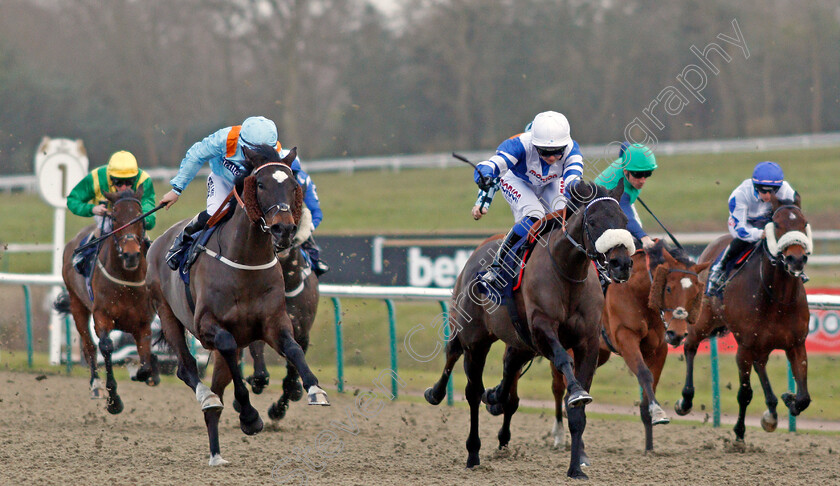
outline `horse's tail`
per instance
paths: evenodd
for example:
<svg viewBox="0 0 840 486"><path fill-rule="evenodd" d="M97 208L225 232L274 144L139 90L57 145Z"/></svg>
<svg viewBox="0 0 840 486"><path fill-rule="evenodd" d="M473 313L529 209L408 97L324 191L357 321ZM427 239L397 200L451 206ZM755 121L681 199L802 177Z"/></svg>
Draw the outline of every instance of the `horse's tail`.
<svg viewBox="0 0 840 486"><path fill-rule="evenodd" d="M68 292L65 290L59 294L53 303L53 307L58 313L63 314L69 314L71 309L70 306L70 300Z"/></svg>

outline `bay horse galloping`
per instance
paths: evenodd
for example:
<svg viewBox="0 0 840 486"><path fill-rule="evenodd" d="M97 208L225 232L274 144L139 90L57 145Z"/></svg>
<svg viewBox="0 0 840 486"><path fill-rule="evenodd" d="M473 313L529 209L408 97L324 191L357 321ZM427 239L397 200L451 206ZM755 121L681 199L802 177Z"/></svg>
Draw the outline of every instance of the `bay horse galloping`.
<svg viewBox="0 0 840 486"><path fill-rule="evenodd" d="M597 278L586 278L595 259L615 281L624 281L629 277L634 244L626 228L627 219L617 203L623 192L623 184L611 192L587 182L581 182L572 188L569 203L574 214L564 222L547 218L536 224L545 226L532 233L539 236L524 270L520 288L514 294L516 312L524 320L522 329L515 327L509 313L482 294L477 275L488 261L492 261L501 240L497 236L482 243L470 257L455 283L449 321L452 339L446 345L446 363L439 381L424 394L428 402L437 405L443 399L452 368L463 353L467 380L466 397L470 406L470 430L466 445L468 451L467 468L480 464L479 453L478 413L481 401L485 401L493 414L504 413L507 422L518 406L515 396L515 383L522 365L537 355L544 356L562 371L568 382L569 423L572 434L572 451L568 476L575 478L587 478L580 467L581 439L585 426L585 405L593 399L588 394L598 357L600 321L604 298ZM506 343L502 382L497 388L485 390L482 379L486 357L491 345L499 338ZM511 436L499 433L500 448L507 445ZM574 362L567 351L573 350Z"/></svg>
<svg viewBox="0 0 840 486"><path fill-rule="evenodd" d="M223 406L222 399L225 386L233 380L235 400L240 404L240 429L251 436L263 430L263 422L249 399L249 394L237 362L240 350L257 340L263 340L296 367L307 390L310 405L328 405L327 397L306 362L300 345L295 341L293 326L286 311L283 272L275 255L275 248L289 248L301 215L302 194L289 166L296 156L295 148L282 161L274 147L261 146L254 150L243 148L247 161L255 169L236 183L232 193L238 204L231 205L229 218L218 226L202 248L207 255L201 255L189 269L189 286L165 264L164 257L170 245L187 221L182 221L165 232L150 248L148 286L160 319L165 339L178 355L178 376L193 390L204 414L210 446L210 466L228 463L220 455L218 425ZM211 388L206 387L199 378L195 358L190 354L185 338L185 329L190 331L206 349L218 351L223 359L215 362Z"/></svg>
<svg viewBox="0 0 840 486"><path fill-rule="evenodd" d="M603 330L598 367L604 364L614 352L622 357L639 382L643 393L639 408L645 431L645 451L653 450L653 425L668 424L670 420L654 396L668 354L668 345L679 346L688 332L688 324L697 320L703 293L703 284L697 275L709 266L709 262L694 264L682 249L666 249L663 241L659 240L647 253L640 251L633 255L633 270L628 282L610 285L606 291L604 312L602 316ZM556 410L556 420L553 432L556 447L564 442L561 407L564 393L563 376L552 368Z"/></svg>
<svg viewBox="0 0 840 486"><path fill-rule="evenodd" d="M143 220L139 220L104 240L95 256L90 281L92 301L84 277L73 268L73 251L95 231L95 225L86 226L64 247L62 273L69 302L57 301L55 306L59 311L71 313L82 342L85 356L90 368L90 382L91 398L99 398L101 386L97 369L97 353L89 328L89 318L93 315L94 331L97 335L106 370L107 409L110 414L119 414L123 409L123 403L117 392L117 384L114 378L111 357L114 346L108 334L115 329L132 334L142 364L133 379L154 386L160 382L157 361L151 350L151 323L155 315L145 283L147 273L145 228ZM117 193L103 193L104 197L110 202L111 208L107 217L111 219L113 228L120 228L142 214L141 201L143 190L141 186L137 191L128 190Z"/></svg>
<svg viewBox="0 0 840 486"><path fill-rule="evenodd" d="M317 277L305 259L300 245L311 233L310 227L311 216L308 210L304 207L302 221L292 247L278 252L277 257L284 274L286 307L294 329L294 337L305 353L309 347L310 333L315 321L320 295ZM268 410L269 417L274 420L281 420L285 415L290 401L299 401L303 394L297 370L288 360L286 364L287 373L282 383L283 394ZM269 375L266 367L264 353L265 343L257 340L248 347L254 363L254 374L246 379L255 394L260 394L269 382Z"/></svg>
<svg viewBox="0 0 840 486"><path fill-rule="evenodd" d="M807 387L807 357L805 341L809 331L809 307L801 276L813 246L810 227L801 209L800 199L797 194L795 201L779 200L772 196L772 218L765 228L765 238L759 241L740 268L735 270L720 299L705 297L697 323L690 327L684 350L686 361L686 379L681 398L675 405L677 414L684 415L691 411L694 394L693 375L694 359L699 343L711 335L714 330L724 327L731 331L737 343L736 361L739 371L740 386L738 392L739 414L734 430L737 442L744 442L746 409L753 396L750 380L751 367L755 369L763 389L767 408L761 419L761 426L768 432L774 431L778 423L777 407L778 401L772 390L765 368L772 350L784 350L796 382L796 394L784 393L781 398L793 416L797 416L809 406L811 400ZM712 262L732 238L726 234L708 245L700 257L701 262Z"/></svg>

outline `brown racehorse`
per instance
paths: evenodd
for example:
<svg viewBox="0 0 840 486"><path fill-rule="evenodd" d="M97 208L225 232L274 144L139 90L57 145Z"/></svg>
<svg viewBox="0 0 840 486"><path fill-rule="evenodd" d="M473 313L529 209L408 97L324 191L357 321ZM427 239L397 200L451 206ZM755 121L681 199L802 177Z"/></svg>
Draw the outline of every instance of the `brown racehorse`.
<svg viewBox="0 0 840 486"><path fill-rule="evenodd" d="M107 409L110 414L119 414L123 409L123 404L117 392L117 385L113 375L111 356L114 346L109 334L114 328L133 335L142 365L133 379L143 381L152 386L157 385L160 379L156 360L151 351L151 323L155 315L145 286L146 272L146 250L144 221L140 220L128 226L103 241L96 257L91 277L93 300L90 299L84 278L73 267L73 253L80 243L95 231L95 224L84 228L64 247L62 273L69 299L69 307L64 308L63 303L57 302L56 308L71 313L83 344L84 355L90 366L90 385L92 398L98 398L101 385L98 374L96 349L89 330L89 319L93 314L94 330L99 340L99 349L103 355L106 371ZM113 228L119 228L142 214L140 201L143 191L142 187L135 192L131 190L103 194L110 204L109 217L112 221Z"/></svg>
<svg viewBox="0 0 840 486"><path fill-rule="evenodd" d="M606 338L602 334L599 367L608 360L613 349L622 357L630 370L636 375L643 392L639 408L645 431L645 451L653 450L653 426L671 422L654 396L666 359L668 345L678 347L687 334L688 324L695 321L699 313L703 286L697 275L709 266L709 262L696 264L680 249L667 250L661 239L647 253L640 251L633 255L633 270L628 282L609 285L606 295L602 321ZM554 393L556 406L556 421L553 431L556 447L564 442L561 408L565 389L562 375L552 368Z"/></svg>
<svg viewBox="0 0 840 486"><path fill-rule="evenodd" d="M302 192L289 167L297 154L294 148L282 161L274 147L260 146L257 150L244 149L246 159L254 169L251 173L236 183L233 193L239 203L232 206L230 217L218 227L204 246L207 255L201 255L190 268L189 295L178 272L172 272L164 262L164 255L186 221L177 224L157 239L150 249L148 283L166 340L177 354L179 363L177 374L195 392L205 416L211 452L210 465L226 464L220 455L218 425L223 406L221 399L226 385L233 380L235 400L241 405L240 428L249 436L261 431L264 424L249 399L249 394L237 362L240 350L257 340L263 340L296 367L308 392L309 404L328 405L327 397L305 360L303 351L294 338L294 329L286 311L283 272L275 255L275 248L290 248L300 218L302 203ZM185 340L186 328L208 349L218 351L224 359L215 362L211 389L199 380L195 359L190 353Z"/></svg>
<svg viewBox="0 0 840 486"><path fill-rule="evenodd" d="M693 364L698 345L716 329L725 327L732 332L737 343L736 361L739 369L740 386L738 391L739 415L734 430L737 441L744 442L746 409L753 396L750 380L751 368L755 369L763 389L767 408L760 423L767 432L775 430L778 420L776 408L779 401L772 390L765 368L772 350L781 349L785 351L796 383L796 394L784 393L782 399L792 415L796 416L808 407L810 399L807 387L807 357L805 345L810 315L805 289L800 277L813 246L810 227L801 209L801 204L797 194L796 201L782 201L772 198L772 217L765 229L765 237L731 278L723 293L723 299L705 297L697 323L690 327L684 350L686 361L686 379L681 398L675 405L677 414L684 415L691 410L694 393L693 378ZM712 262L732 238L727 234L709 244L700 257L701 262Z"/></svg>
<svg viewBox="0 0 840 486"><path fill-rule="evenodd" d="M434 386L426 390L425 397L431 404L438 404L443 398L453 366L463 353L467 379L466 396L470 406L470 431L466 444L468 452L467 467L479 465L478 411L482 399L493 414L504 413L507 422L518 406L518 400L510 400L509 396L522 366L536 355L544 356L563 372L569 384L569 421L572 434L572 451L568 476L575 478L587 478L580 467L581 438L585 427L585 405L593 400L588 394L598 357L600 320L604 298L597 278L588 278L593 259L599 262L612 279L623 281L629 277L633 247L632 236L625 230L627 219L617 203L623 192L623 184L611 192L587 182L580 182L571 190L570 205L574 213L568 220L564 231L560 224L544 223L552 228L542 232L525 267L520 289L514 294L517 309L526 324L520 335L507 312L479 293L477 275L496 252L500 239L494 238L482 243L470 257L455 283L449 322L452 338L446 346L446 362L442 376ZM494 389L484 390L482 375L488 349L498 338L507 343L502 383ZM500 448L506 446L511 436L499 435ZM567 351L573 350L574 362Z"/></svg>
<svg viewBox="0 0 840 486"><path fill-rule="evenodd" d="M317 277L305 260L299 243L305 241L308 234L301 239L301 229L295 239L295 247L279 252L277 257L284 272L285 291L287 311L292 322L295 339L305 353L308 348L311 330L314 324L320 296ZM283 394L268 410L269 417L274 420L279 420L284 417L290 401L297 401L302 398L303 390L299 381L299 375L295 367L287 361L286 365L287 373L283 381ZM255 394L260 394L269 383L269 375L266 368L264 353L265 342L258 341L251 344L249 348L254 364L254 374L246 379ZM299 227L308 229L308 223L302 223ZM304 220L309 211L304 209Z"/></svg>

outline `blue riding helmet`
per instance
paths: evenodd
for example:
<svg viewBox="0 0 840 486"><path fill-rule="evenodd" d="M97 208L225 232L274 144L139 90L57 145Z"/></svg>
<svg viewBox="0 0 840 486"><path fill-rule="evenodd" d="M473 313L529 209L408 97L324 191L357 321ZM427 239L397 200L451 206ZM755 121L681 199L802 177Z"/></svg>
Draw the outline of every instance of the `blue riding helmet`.
<svg viewBox="0 0 840 486"><path fill-rule="evenodd" d="M268 145L272 146L276 145L278 136L276 126L274 122L262 116L248 117L242 124L239 139L245 144L252 147L260 145Z"/></svg>
<svg viewBox="0 0 840 486"><path fill-rule="evenodd" d="M753 172L752 181L754 185L780 187L784 181L784 174L782 169L776 162L765 161L757 164Z"/></svg>

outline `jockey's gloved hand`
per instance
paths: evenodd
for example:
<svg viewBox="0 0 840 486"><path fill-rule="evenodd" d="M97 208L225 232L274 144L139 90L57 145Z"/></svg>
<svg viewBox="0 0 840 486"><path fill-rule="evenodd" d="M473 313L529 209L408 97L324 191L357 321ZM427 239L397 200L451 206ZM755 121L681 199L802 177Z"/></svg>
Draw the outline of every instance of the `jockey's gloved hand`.
<svg viewBox="0 0 840 486"><path fill-rule="evenodd" d="M478 165L474 172L474 180L481 190L488 190L493 184L495 176L495 168L485 165Z"/></svg>

